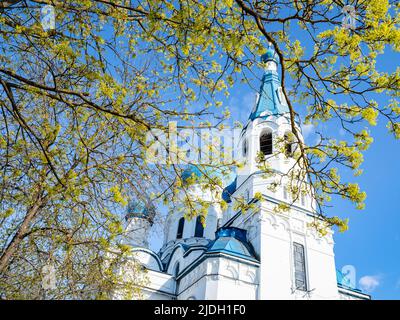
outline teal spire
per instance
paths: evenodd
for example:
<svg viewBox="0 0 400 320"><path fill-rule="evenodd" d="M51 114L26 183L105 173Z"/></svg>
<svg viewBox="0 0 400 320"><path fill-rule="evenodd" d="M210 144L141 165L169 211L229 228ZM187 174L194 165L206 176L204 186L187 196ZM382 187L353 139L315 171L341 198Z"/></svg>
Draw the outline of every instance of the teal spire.
<svg viewBox="0 0 400 320"><path fill-rule="evenodd" d="M253 120L260 117L264 118L270 115L276 115L274 116L282 115L289 112L289 109L281 87L281 82L278 74L279 58L272 45L269 45L266 53L261 56L261 61L264 66L264 72L258 96L255 107L252 111L249 118Z"/></svg>

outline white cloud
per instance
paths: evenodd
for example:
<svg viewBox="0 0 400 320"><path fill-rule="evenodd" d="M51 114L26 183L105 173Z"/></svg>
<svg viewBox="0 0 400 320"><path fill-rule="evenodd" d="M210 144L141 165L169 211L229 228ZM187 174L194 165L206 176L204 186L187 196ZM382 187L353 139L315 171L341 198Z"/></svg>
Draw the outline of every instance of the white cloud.
<svg viewBox="0 0 400 320"><path fill-rule="evenodd" d="M315 127L311 124L306 124L308 125L302 124L301 126L303 137L306 139L310 134L315 132Z"/></svg>
<svg viewBox="0 0 400 320"><path fill-rule="evenodd" d="M369 292L371 292L373 291L380 285L381 277L380 275L367 275L362 277L361 277L359 281L359 284L362 290Z"/></svg>

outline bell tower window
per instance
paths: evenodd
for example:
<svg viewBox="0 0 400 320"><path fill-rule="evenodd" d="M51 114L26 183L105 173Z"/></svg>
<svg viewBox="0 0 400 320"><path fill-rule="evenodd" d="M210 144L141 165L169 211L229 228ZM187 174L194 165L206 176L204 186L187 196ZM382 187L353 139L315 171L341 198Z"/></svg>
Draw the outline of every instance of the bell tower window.
<svg viewBox="0 0 400 320"><path fill-rule="evenodd" d="M196 219L195 232L194 236L197 237L203 237L204 233L204 227L201 221L201 216L198 216Z"/></svg>
<svg viewBox="0 0 400 320"><path fill-rule="evenodd" d="M242 156L245 158L247 156L248 150L248 143L247 139L244 139L244 140L242 144Z"/></svg>
<svg viewBox="0 0 400 320"><path fill-rule="evenodd" d="M272 154L273 146L272 132L268 130L269 131L263 131L260 137L260 150L264 155L268 155Z"/></svg>
<svg viewBox="0 0 400 320"><path fill-rule="evenodd" d="M177 233L176 237L177 239L181 239L183 236L184 224L185 220L184 217L182 217L179 219Z"/></svg>
<svg viewBox="0 0 400 320"><path fill-rule="evenodd" d="M285 147L285 156L288 158L292 156L293 154L293 144L291 140L291 137L289 133L287 133L284 135Z"/></svg>

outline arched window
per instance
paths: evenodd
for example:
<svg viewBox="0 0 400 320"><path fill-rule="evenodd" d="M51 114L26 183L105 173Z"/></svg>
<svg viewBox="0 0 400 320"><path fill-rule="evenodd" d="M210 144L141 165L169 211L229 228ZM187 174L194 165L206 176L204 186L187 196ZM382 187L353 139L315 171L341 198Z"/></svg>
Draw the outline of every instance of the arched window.
<svg viewBox="0 0 400 320"><path fill-rule="evenodd" d="M244 139L242 145L242 156L245 158L247 156L248 148L248 143L247 139Z"/></svg>
<svg viewBox="0 0 400 320"><path fill-rule="evenodd" d="M301 244L297 243L293 243L294 264L295 278L295 286L297 290L307 291L306 265L305 258L304 246Z"/></svg>
<svg viewBox="0 0 400 320"><path fill-rule="evenodd" d="M285 143L285 156L289 158L290 157L293 155L293 143L291 137L289 133L285 133L284 137Z"/></svg>
<svg viewBox="0 0 400 320"><path fill-rule="evenodd" d="M194 236L197 237L203 237L204 233L204 227L201 221L201 216L198 216L196 219L195 233Z"/></svg>
<svg viewBox="0 0 400 320"><path fill-rule="evenodd" d="M269 131L263 131L261 135L260 136L260 150L264 155L268 155L272 154L272 148L273 150L272 144L273 146L272 132L268 130Z"/></svg>
<svg viewBox="0 0 400 320"><path fill-rule="evenodd" d="M184 225L185 219L184 217L183 217L179 219L177 233L176 237L177 239L181 239L183 236Z"/></svg>

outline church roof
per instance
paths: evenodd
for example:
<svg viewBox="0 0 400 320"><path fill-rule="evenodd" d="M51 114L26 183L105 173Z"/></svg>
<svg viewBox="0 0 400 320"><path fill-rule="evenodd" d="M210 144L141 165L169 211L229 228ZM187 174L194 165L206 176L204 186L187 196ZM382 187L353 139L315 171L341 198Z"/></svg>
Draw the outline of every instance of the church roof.
<svg viewBox="0 0 400 320"><path fill-rule="evenodd" d="M207 253L224 253L241 258L247 259L248 260L257 261L255 255L254 250L251 245L247 240L246 230L233 227L219 228L216 233L216 239L211 243Z"/></svg>
<svg viewBox="0 0 400 320"><path fill-rule="evenodd" d="M263 75L256 105L250 115L249 119L253 120L260 117L265 117L271 115L282 115L289 112L289 109L281 87L281 82L277 70L266 67ZM261 56L261 61L265 64L272 61L278 65L279 59L274 49L270 46L265 54Z"/></svg>
<svg viewBox="0 0 400 320"><path fill-rule="evenodd" d="M230 203L232 202L231 198L232 194L236 191L237 185L237 176L234 181L226 187L223 190L222 194L222 198L226 203Z"/></svg>

